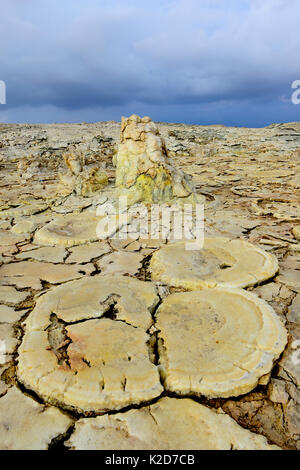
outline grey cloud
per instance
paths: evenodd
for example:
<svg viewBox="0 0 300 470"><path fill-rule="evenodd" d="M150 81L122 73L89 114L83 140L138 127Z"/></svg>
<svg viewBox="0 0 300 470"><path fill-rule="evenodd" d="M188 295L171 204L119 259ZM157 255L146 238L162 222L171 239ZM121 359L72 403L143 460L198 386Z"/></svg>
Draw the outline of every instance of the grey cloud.
<svg viewBox="0 0 300 470"><path fill-rule="evenodd" d="M300 11L300 3L296 0L205 0L133 1L67 0L63 1L12 0L2 6L3 27L0 33L2 47L0 77L7 83L7 105L0 107L0 114L16 121L25 109L41 109L37 112L32 112L32 116L42 116L42 110L50 116L68 116L69 120L81 113L95 117L95 113L112 115L135 108L150 109L163 116L167 107L169 116L184 121L189 120L191 106L209 107L213 116L219 117L221 108L226 123L234 119L234 109L237 121L244 119L239 111L246 103L249 109L273 109L274 117L281 113L294 118L296 111L292 104L286 104L283 112L282 97L289 97L291 81L300 79L298 22ZM269 112L265 110L265 119L269 119ZM48 121L45 113L43 120Z"/></svg>

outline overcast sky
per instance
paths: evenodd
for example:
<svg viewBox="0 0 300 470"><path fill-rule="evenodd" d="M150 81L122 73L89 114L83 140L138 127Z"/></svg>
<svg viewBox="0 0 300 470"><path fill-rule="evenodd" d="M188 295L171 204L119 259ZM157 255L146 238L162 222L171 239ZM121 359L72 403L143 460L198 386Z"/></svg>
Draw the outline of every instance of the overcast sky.
<svg viewBox="0 0 300 470"><path fill-rule="evenodd" d="M7 88L6 105L0 105L0 122L70 122L119 120L121 115L139 114L152 116L153 120L202 124L221 123L231 125L260 127L275 122L300 121L300 105L291 104L292 82L300 78L300 0L42 0L0 0L0 80L4 80Z"/></svg>

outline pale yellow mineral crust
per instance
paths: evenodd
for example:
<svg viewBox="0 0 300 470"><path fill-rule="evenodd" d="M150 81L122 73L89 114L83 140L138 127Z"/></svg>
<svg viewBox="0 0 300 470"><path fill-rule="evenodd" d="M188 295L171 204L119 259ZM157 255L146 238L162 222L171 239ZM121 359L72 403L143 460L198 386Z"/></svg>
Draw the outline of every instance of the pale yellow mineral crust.
<svg viewBox="0 0 300 470"><path fill-rule="evenodd" d="M221 237L211 238L205 237L203 249L197 250L186 250L186 241L175 242L164 246L154 253L150 265L150 269L153 280L158 280L171 286L180 287L190 290L217 287L242 287L251 286L268 279L274 276L278 270L278 261L274 256L251 244L241 239L233 240Z"/></svg>
<svg viewBox="0 0 300 470"><path fill-rule="evenodd" d="M85 165L85 157L83 153L75 148L73 148L64 154L64 158L68 171L67 173L60 175L61 189L69 193L73 192L78 195L85 197L91 196L105 187L109 181L103 169L96 165L91 165L89 166Z"/></svg>
<svg viewBox="0 0 300 470"><path fill-rule="evenodd" d="M43 406L24 394L16 387L12 387L7 392L5 396L0 399L0 450L47 450L52 439L64 434L72 424L72 420L56 408L52 406Z"/></svg>
<svg viewBox="0 0 300 470"><path fill-rule="evenodd" d="M150 336L146 333L153 323L151 313L159 300L154 284L122 276L99 275L62 285L48 292L37 300L36 306L27 320L25 334L19 352L18 379L46 400L68 409L75 409L83 413L95 412L101 413L150 400L160 395L163 389L161 385L157 367L150 361L151 353L149 344Z"/></svg>
<svg viewBox="0 0 300 470"><path fill-rule="evenodd" d="M90 242L99 241L99 237L97 233L97 228L99 223L105 216L97 216L92 213L82 213L76 215L76 214L60 216L56 220L49 223L35 233L34 243L41 245L48 245L53 246L58 245L68 247L78 245L84 245ZM110 235L108 231L107 235Z"/></svg>
<svg viewBox="0 0 300 470"><path fill-rule="evenodd" d="M90 243L86 245L75 246L75 247L69 249L70 254L67 259L65 263L85 263L90 261L94 258L102 256L110 251L110 248L107 242L99 241L100 242Z"/></svg>
<svg viewBox="0 0 300 470"><path fill-rule="evenodd" d="M11 304L15 305L24 301L28 296L28 292L23 292L17 291L14 287L10 286L8 286L0 285L0 303L7 304Z"/></svg>
<svg viewBox="0 0 300 470"><path fill-rule="evenodd" d="M295 226L292 230L293 233L296 239L300 240L300 224L299 226Z"/></svg>
<svg viewBox="0 0 300 470"><path fill-rule="evenodd" d="M32 259L38 261L43 261L51 263L63 263L65 258L67 257L68 253L64 247L58 246L50 247L34 247L34 249L23 252L16 255L16 259Z"/></svg>
<svg viewBox="0 0 300 470"><path fill-rule="evenodd" d="M287 333L279 318L268 304L254 294L240 289L226 288L216 288L204 290L172 294L166 298L156 312L158 333L158 349L160 360L160 371L164 381L165 388L169 391L184 395L204 395L210 398L237 396L250 392L258 383L261 377L269 373L275 361L283 351L287 341Z"/></svg>
<svg viewBox="0 0 300 470"><path fill-rule="evenodd" d="M78 450L197 450L280 450L277 446L268 444L266 438L242 428L233 419L221 412L212 410L189 399L180 399L164 397L160 399L157 403L150 406L113 415L79 420L75 426L75 431L66 443L68 447Z"/></svg>
<svg viewBox="0 0 300 470"><path fill-rule="evenodd" d="M48 207L47 203L41 202L37 202L33 203L23 204L15 208L11 208L6 210L0 211L0 219L12 218L13 217L15 218L23 216L29 216L41 212L47 208Z"/></svg>
<svg viewBox="0 0 300 470"><path fill-rule="evenodd" d="M169 159L167 150L164 142L159 133L157 126L153 123L149 117L141 118L135 114L128 118L122 118L120 142L119 150L115 158L116 170L116 186L119 190L122 196L127 196L129 204L140 202L150 203L171 201L176 198L182 198L186 199L190 197L190 201L196 201L195 189L190 177L180 170L175 168L173 162Z"/></svg>
<svg viewBox="0 0 300 470"><path fill-rule="evenodd" d="M80 278L86 273L94 271L93 265L89 264L84 266L46 263L38 261L22 261L18 263L10 263L0 266L0 283L3 283L16 286L20 288L29 287L36 289L40 289L42 286L41 281L46 281L52 284L56 284Z"/></svg>
<svg viewBox="0 0 300 470"><path fill-rule="evenodd" d="M257 449L270 449L264 437L284 449L299 449L299 360L300 224L299 200L300 176L299 123L277 124L258 129L160 123L156 125L148 118L133 117L122 121L121 140L118 154L120 123L65 124L45 126L1 125L0 164L0 449L46 449L57 443L60 447L71 432L67 446L77 449ZM169 225L165 218L148 241L139 209L156 202L161 210L168 208L181 211L181 204L199 202L200 193L205 195L205 231L208 237L228 237L205 241L205 248L199 252L186 250L185 242L171 245L180 238L174 224ZM103 222L102 214L108 214L110 223L116 214L118 196L127 195L131 210L132 220L125 226L119 219L114 229L97 233L98 221ZM151 266L153 282L149 281L148 260L164 243L166 247L154 254ZM246 287L272 306L278 316L261 300L240 289ZM285 322L289 336L285 350L286 333L278 318ZM103 186L117 176L117 185ZM76 417L75 433L69 412ZM113 155L117 166L116 176L112 160ZM148 279L143 283L132 277ZM187 214L194 215L195 205ZM174 296L173 292L189 291Z"/></svg>

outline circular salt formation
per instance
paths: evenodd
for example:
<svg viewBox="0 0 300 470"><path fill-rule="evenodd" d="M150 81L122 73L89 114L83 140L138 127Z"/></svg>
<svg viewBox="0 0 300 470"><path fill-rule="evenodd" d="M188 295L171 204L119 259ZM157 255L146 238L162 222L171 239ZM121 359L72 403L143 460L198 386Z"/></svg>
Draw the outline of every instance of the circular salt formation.
<svg viewBox="0 0 300 470"><path fill-rule="evenodd" d="M287 334L279 318L268 304L253 294L240 289L216 288L207 290L172 294L165 299L157 311L158 347L161 374L164 380L165 388L169 391L184 395L204 395L210 398L237 396L251 391L258 383L260 378L270 372L274 362L282 352L287 342Z"/></svg>
<svg viewBox="0 0 300 470"><path fill-rule="evenodd" d="M67 283L51 290L37 300L36 306L27 319L25 335L19 350L18 378L28 388L33 390L48 402L84 413L94 412L101 413L150 400L160 395L162 391L157 367L151 362L152 354L149 336L146 332L152 324L151 313L159 300L155 287L151 284L127 277L102 275Z"/></svg>
<svg viewBox="0 0 300 470"><path fill-rule="evenodd" d="M172 286L185 288L189 290L217 287L244 287L254 285L272 277L278 270L278 261L274 256L243 240L231 240L227 238L218 237L216 238L205 238L204 245L201 250L186 250L186 241L181 241L164 246L153 255L150 265L152 279L161 281Z"/></svg>
<svg viewBox="0 0 300 470"><path fill-rule="evenodd" d="M54 246L54 245L69 246L80 245L99 240L99 236L97 234L97 228L98 224L104 217L96 216L90 213L82 213L75 215L76 214L62 216L44 226L43 228L37 231L34 238L34 242L38 244Z"/></svg>

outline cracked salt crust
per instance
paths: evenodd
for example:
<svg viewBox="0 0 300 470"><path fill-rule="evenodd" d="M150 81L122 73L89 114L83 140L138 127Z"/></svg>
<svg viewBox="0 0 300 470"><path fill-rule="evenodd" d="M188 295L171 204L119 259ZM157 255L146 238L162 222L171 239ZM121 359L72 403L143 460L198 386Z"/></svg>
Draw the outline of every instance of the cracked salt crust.
<svg viewBox="0 0 300 470"><path fill-rule="evenodd" d="M295 384L299 391L300 385L300 369L299 364L300 354L299 350L300 338L300 328L298 323L289 328L290 340L288 346L285 350L279 363L279 376L288 379L288 381Z"/></svg>
<svg viewBox="0 0 300 470"><path fill-rule="evenodd" d="M175 242L164 246L154 253L150 263L150 268L152 279L177 287L182 287L190 290L220 286L225 287L245 287L254 285L274 276L278 270L278 261L274 256L243 240L231 240L223 237L209 238L205 237L204 245L201 250L186 250L186 241Z"/></svg>
<svg viewBox="0 0 300 470"><path fill-rule="evenodd" d="M210 398L237 396L250 392L258 383L261 377L269 373L275 361L283 351L287 341L287 333L279 318L268 304L254 294L238 289L215 288L206 290L172 294L164 300L156 312L158 335L159 368L166 390L183 395L204 395Z"/></svg>
<svg viewBox="0 0 300 470"><path fill-rule="evenodd" d="M292 231L296 239L300 240L300 226L297 226L293 227Z"/></svg>
<svg viewBox="0 0 300 470"><path fill-rule="evenodd" d="M159 123L157 126L174 164L174 170L179 169L192 176L198 193L205 195L206 236L240 237L260 246L283 260L280 274L271 283L265 283L254 291L270 302L284 320L290 333L289 344L277 368L273 368L271 381L278 377L285 385L287 396L282 394L280 405L270 402L264 386L234 400L222 400L224 410L243 426L267 436L271 441L284 448L299 448L300 425L299 416L299 368L293 361L298 353L291 345L299 338L296 293L299 289L297 254L300 245L294 239L300 236L297 221L297 189L299 185L299 143L300 123L273 125L263 129L229 128L218 126L191 126ZM104 164L111 183L116 175L111 160L119 141L120 127L118 123L107 123L40 126L23 126L1 125L3 146L0 150L1 167L0 196L0 246L0 263L11 264L16 253L34 250L39 257L37 246L32 245L31 233L57 217L55 212L77 217L81 211L86 217L98 204L115 202L115 190L113 184L106 188L100 198L75 196L57 197L59 175L62 171L62 154L70 149L70 145L80 139L80 146L88 156L92 155L92 163ZM68 358L66 352L71 343L66 334L66 328L78 328L86 322L68 325L52 316L47 333L56 362L65 364ZM7 286L0 290L0 320L12 325L24 311L7 310L9 305L19 304L28 294ZM6 354L6 366L0 368L0 373L7 384L0 380L0 395L6 394L7 389L16 378L14 372L18 356ZM88 263L95 247L97 241L88 245L75 246L65 262ZM129 241L109 240L112 249L140 250L140 242L133 243L139 237L132 226ZM154 363L158 362L157 350L153 346L157 333L153 324L148 331L151 335L148 347L149 356ZM114 324L129 326L115 318L117 297L112 296L112 304L104 315ZM100 152L98 140L90 154L90 145L93 134L99 134L99 128L111 143L105 143ZM136 189L142 189L142 195L148 197L151 180L142 176ZM20 332L19 326L12 329L4 325L4 336L15 341ZM129 178L134 172L133 164L136 159L130 157ZM24 282L16 271L17 276L10 277L10 282ZM259 378L259 383L270 381L270 373ZM127 388L127 382L123 376L119 381L122 389ZM41 251L49 260L56 249L55 245L52 252ZM10 405L16 408L20 397L16 395ZM27 172L23 164L24 158L30 165ZM42 298L49 286L44 282ZM148 248L159 248L156 241ZM149 250L141 250L142 255L149 255ZM181 350L185 351L190 345L190 340ZM223 271L229 269L227 264L222 264ZM43 156L47 139L47 156ZM38 432L34 437L39 447ZM88 297L82 297L86 305ZM124 271L129 270L124 262ZM85 264L84 270L91 272ZM35 356L38 365L38 352ZM188 433L193 436L193 429Z"/></svg>
<svg viewBox="0 0 300 470"><path fill-rule="evenodd" d="M137 274L139 270L142 266L143 255L139 253L123 252L114 252L110 254L103 257L98 261L96 263L98 269L101 269L101 273L106 274L126 274L133 275Z"/></svg>
<svg viewBox="0 0 300 470"><path fill-rule="evenodd" d="M111 250L107 242L99 241L101 242L96 242L85 245L76 246L69 249L70 254L66 260L66 263L85 263L90 261L95 258L102 256L110 252Z"/></svg>
<svg viewBox="0 0 300 470"><path fill-rule="evenodd" d="M4 396L0 398L0 450L46 450L53 439L60 435L65 433L72 424L72 420L56 408L39 404L32 399L25 395L15 387L11 387Z"/></svg>
<svg viewBox="0 0 300 470"><path fill-rule="evenodd" d="M4 345L4 349L3 354L13 354L19 342L16 338L15 335L14 329L12 324L8 323L4 323L0 324L0 340L2 345Z"/></svg>
<svg viewBox="0 0 300 470"><path fill-rule="evenodd" d="M22 241L26 240L26 236L14 233L9 231L1 230L0 233L0 245L3 246L15 245L17 243L24 242Z"/></svg>
<svg viewBox="0 0 300 470"><path fill-rule="evenodd" d="M18 220L16 224L11 228L11 232L15 233L16 234L25 234L32 233L38 226L39 225L35 222L29 219L24 219L26 220Z"/></svg>
<svg viewBox="0 0 300 470"><path fill-rule="evenodd" d="M0 323L14 323L20 320L23 315L24 315L26 311L22 310L17 311L11 307L5 306L7 305L0 305Z"/></svg>
<svg viewBox="0 0 300 470"><path fill-rule="evenodd" d="M64 282L82 277L85 273L89 274L95 270L93 265L85 265L84 267L79 265L73 265L55 264L37 261L21 261L16 263L5 264L0 267L0 282L11 285L14 285L20 288L30 287L33 289L41 289L42 287L41 280L46 281L50 283L55 284Z"/></svg>
<svg viewBox="0 0 300 470"><path fill-rule="evenodd" d="M99 167L99 165L95 164L91 166L86 165L86 159L83 152L73 147L67 152L63 154L63 157L68 170L67 173L59 174L62 192L70 194L74 191L77 196L92 196L105 187L108 183L108 179L104 169Z"/></svg>
<svg viewBox="0 0 300 470"><path fill-rule="evenodd" d="M20 253L15 256L16 259L33 259L39 261L43 261L53 263L63 263L65 258L68 253L64 247L57 246L53 247L36 247L31 250L27 250L24 252Z"/></svg>
<svg viewBox="0 0 300 470"><path fill-rule="evenodd" d="M15 208L11 208L6 210L0 211L0 219L15 218L19 217L24 216L34 215L47 209L48 205L44 203L36 204L32 203L28 203Z"/></svg>
<svg viewBox="0 0 300 470"><path fill-rule="evenodd" d="M36 306L26 321L26 330L19 352L18 376L20 381L40 395L43 399L68 409L75 409L83 413L95 412L100 413L151 400L163 392L157 368L151 361L148 330L152 324L151 313L159 300L154 285L126 277L118 276L101 275L68 283L51 290L37 300ZM63 333L60 344L53 343L53 338L61 336L61 330L54 333L55 329L51 324L54 313L59 322L63 322Z"/></svg>
<svg viewBox="0 0 300 470"><path fill-rule="evenodd" d="M290 322L300 324L300 294L297 294L290 305L287 313L287 317Z"/></svg>
<svg viewBox="0 0 300 470"><path fill-rule="evenodd" d="M95 418L78 420L75 426L75 431L66 443L69 448L80 450L189 450L279 450L277 446L269 445L265 437L256 434L242 428L233 419L221 412L217 412L197 403L190 399L178 399L165 397L150 406L109 416L100 416Z"/></svg>
<svg viewBox="0 0 300 470"><path fill-rule="evenodd" d="M8 286L0 285L0 302L4 304L15 305L16 305L22 302L29 296L29 292L18 291L12 286Z"/></svg>

